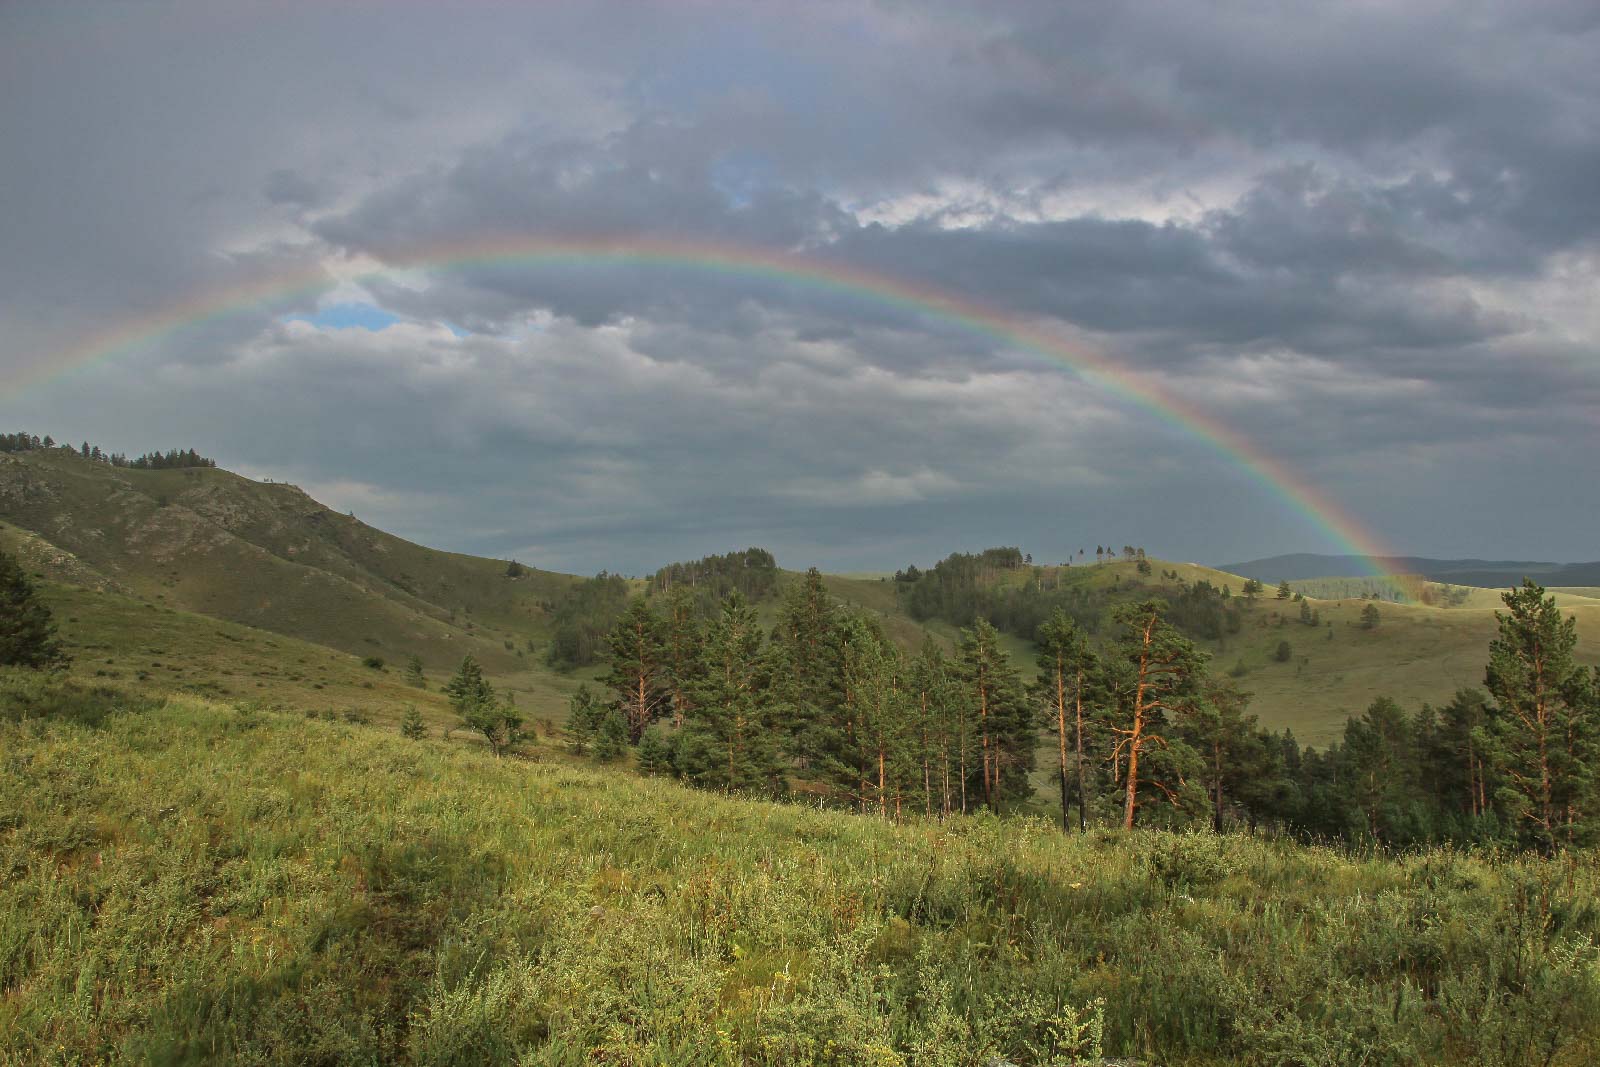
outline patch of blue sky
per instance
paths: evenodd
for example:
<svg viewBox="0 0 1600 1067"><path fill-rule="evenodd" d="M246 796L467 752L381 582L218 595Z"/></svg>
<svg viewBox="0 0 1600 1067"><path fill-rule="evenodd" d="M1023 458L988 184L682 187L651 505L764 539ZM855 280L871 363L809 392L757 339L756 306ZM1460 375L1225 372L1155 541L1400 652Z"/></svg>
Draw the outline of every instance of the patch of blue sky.
<svg viewBox="0 0 1600 1067"><path fill-rule="evenodd" d="M379 332L402 321L401 317L371 304L355 302L347 302L328 305L309 315L292 315L288 321L304 321L320 328L333 329L361 328L373 332Z"/></svg>

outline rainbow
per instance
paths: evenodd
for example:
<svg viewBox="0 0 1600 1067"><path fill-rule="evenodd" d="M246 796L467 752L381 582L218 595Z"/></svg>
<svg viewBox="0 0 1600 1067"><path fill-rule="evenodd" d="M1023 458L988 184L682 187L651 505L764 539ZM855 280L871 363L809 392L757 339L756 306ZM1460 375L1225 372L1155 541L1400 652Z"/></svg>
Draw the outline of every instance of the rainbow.
<svg viewBox="0 0 1600 1067"><path fill-rule="evenodd" d="M639 266L768 280L851 297L952 324L999 344L1049 359L1168 424L1178 426L1215 449L1343 551L1363 559L1372 577L1394 576L1395 569L1377 539L1336 502L1238 432L1154 381L1055 331L948 291L814 256L726 244L679 240L610 237L587 239L500 238L441 245L385 257L385 266L353 280L371 280L403 270L449 271L488 267ZM17 381L7 392L14 393L80 368L146 347L178 331L271 303L326 290L333 279L321 267L200 295L95 336L51 359L42 370Z"/></svg>

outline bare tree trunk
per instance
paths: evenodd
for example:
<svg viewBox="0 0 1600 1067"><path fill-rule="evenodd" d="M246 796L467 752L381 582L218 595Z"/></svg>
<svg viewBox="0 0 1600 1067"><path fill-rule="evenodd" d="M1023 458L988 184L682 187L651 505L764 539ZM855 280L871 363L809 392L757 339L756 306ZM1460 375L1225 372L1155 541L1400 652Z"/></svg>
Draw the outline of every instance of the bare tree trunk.
<svg viewBox="0 0 1600 1067"><path fill-rule="evenodd" d="M986 681L980 677L979 685L981 742L982 752L982 765L984 804L993 810L993 798L991 784L991 772L990 743L987 720L987 688Z"/></svg>
<svg viewBox="0 0 1600 1067"><path fill-rule="evenodd" d="M878 804L880 817L886 816L886 756L884 747L880 738L877 754L878 772Z"/></svg>
<svg viewBox="0 0 1600 1067"><path fill-rule="evenodd" d="M1214 831L1220 834L1223 830L1223 802L1222 779L1222 748L1220 740L1214 744Z"/></svg>
<svg viewBox="0 0 1600 1067"><path fill-rule="evenodd" d="M1131 830L1134 826L1138 782L1138 760L1143 741L1143 730L1146 710L1144 702L1149 666L1149 652L1156 620L1153 614L1145 627L1139 664L1133 711L1133 725L1128 739L1129 759L1125 804L1124 829Z"/></svg>
<svg viewBox="0 0 1600 1067"><path fill-rule="evenodd" d="M1068 764L1065 711L1064 672L1058 659L1055 679L1056 683L1056 695L1059 757L1059 781L1062 828L1064 833L1069 830L1068 776Z"/></svg>
<svg viewBox="0 0 1600 1067"><path fill-rule="evenodd" d="M1083 720L1082 690L1083 686L1083 674L1081 666L1078 671L1075 690L1076 724L1077 801L1080 829L1080 833L1085 832L1087 828L1086 811L1086 794L1084 769Z"/></svg>

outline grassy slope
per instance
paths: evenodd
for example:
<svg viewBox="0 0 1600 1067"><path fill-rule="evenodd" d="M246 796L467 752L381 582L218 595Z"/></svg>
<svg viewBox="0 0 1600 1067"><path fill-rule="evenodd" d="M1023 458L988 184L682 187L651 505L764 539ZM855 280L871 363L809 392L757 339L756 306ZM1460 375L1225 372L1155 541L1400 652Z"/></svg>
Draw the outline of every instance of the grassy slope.
<svg viewBox="0 0 1600 1067"><path fill-rule="evenodd" d="M87 683L113 683L143 695L192 694L230 702L305 709L339 715L354 709L379 726L397 724L408 706L416 706L426 720L443 728L457 721L438 687L449 677L446 671L427 672L428 688L419 691L402 681L402 664L388 663L380 671L366 666L358 656L275 633L79 586L45 583L40 591L57 619L63 643L74 660L70 675ZM562 719L566 702L579 680L542 671L505 672L494 677L497 687L509 691L531 719Z"/></svg>
<svg viewBox="0 0 1600 1067"><path fill-rule="evenodd" d="M246 715L190 700L110 716L93 728L50 719L0 729L0 1062L295 1062L783 1064L983 1064L998 1054L1024 1066L1049 1062L1050 1030L1103 997L1104 1053L1175 1065L1526 1062L1552 1047L1557 1066L1592 1062L1600 1052L1600 988L1592 958L1600 924L1594 856L1490 861L1453 853L1367 860L1257 839L1104 834L1064 837L1043 822L982 819L896 826L861 817L721 797L568 764L544 749L533 764L292 715Z"/></svg>
<svg viewBox="0 0 1600 1067"><path fill-rule="evenodd" d="M19 552L33 569L60 581L143 597L160 606L186 608L362 656L379 655L395 665L414 650L439 674L469 651L485 663L497 683L519 691L532 718L559 718L571 689L594 671L564 677L545 670L539 658L548 630L547 606L578 578L530 569L522 579L506 579L502 562L425 549L323 508L292 486L256 483L219 470L117 471L62 452L0 458L0 548ZM1378 695L1392 696L1407 705L1447 701L1458 687L1479 685L1498 596L1494 591L1474 590L1458 608L1385 605L1379 631L1360 629L1361 600L1312 600L1325 625L1316 632L1298 623L1298 606L1286 607L1269 597L1252 608L1243 633L1204 645L1219 672L1244 663L1243 686L1255 695L1254 709L1271 728L1292 728L1304 743L1324 744ZM939 621L922 625L906 616L892 583L864 577L826 576L827 589L840 600L874 614L903 649L914 650L930 632L948 649L958 634ZM1074 566L1055 573L1061 581L1114 590L1117 599L1134 599L1162 581L1138 577L1132 562ZM1561 605L1579 618L1582 656L1600 659L1600 601L1571 590L1558 594ZM1156 573L1174 570L1184 579L1242 588L1243 578L1190 564L1151 561ZM1005 644L1025 676L1033 674L1034 651L1027 642L1008 636ZM119 624L107 622L112 656L122 651ZM1282 639L1293 647L1292 661L1279 664L1273 654ZM295 674L293 663L277 664L280 680ZM229 687L225 676L193 677ZM769 622L777 601L759 605ZM1002 581L1026 580L1026 571L1001 577Z"/></svg>
<svg viewBox="0 0 1600 1067"><path fill-rule="evenodd" d="M1321 614L1321 626L1315 630L1298 622L1299 604L1276 600L1269 589L1264 599L1247 608L1241 633L1199 645L1213 657L1212 670L1226 673L1242 661L1247 672L1238 683L1253 695L1252 709L1267 727L1293 729L1300 742L1322 745L1338 736L1348 715L1359 715L1374 698L1388 695L1412 709L1424 702L1446 703L1458 688L1481 686L1489 641L1495 632L1494 608L1503 607L1495 590L1478 590L1460 607L1382 604L1380 628L1370 631L1360 628L1364 600L1311 600L1311 606ZM1055 573L1058 580L1108 592L1117 601L1131 601L1174 584L1161 573L1175 571L1184 582L1210 581L1216 587L1228 585L1236 596L1243 587L1242 578L1196 565L1153 560L1154 575L1141 578L1132 562L1074 566ZM1558 594L1558 604L1578 619L1580 657L1586 662L1600 661L1600 602L1566 592ZM1029 677L1034 673L1034 654L1029 643L1011 637L1006 642L1015 664ZM890 591L872 602L864 592L857 598L879 610L898 611ZM1293 658L1283 664L1276 660L1277 645L1288 640ZM928 629L953 637L953 628L933 622ZM1028 580L1025 571L1004 577L1002 581ZM893 590L889 583L870 582L857 585Z"/></svg>
<svg viewBox="0 0 1600 1067"><path fill-rule="evenodd" d="M544 636L547 628L545 605L577 579L530 569L519 580L506 579L502 562L431 550L392 536L321 506L291 485L258 483L215 469L152 471L118 470L59 451L0 456L0 519L33 535L53 546L55 553L134 594L159 603L224 618L364 655L377 653L395 661L413 651L440 670L470 650L492 670L523 670L515 651Z"/></svg>

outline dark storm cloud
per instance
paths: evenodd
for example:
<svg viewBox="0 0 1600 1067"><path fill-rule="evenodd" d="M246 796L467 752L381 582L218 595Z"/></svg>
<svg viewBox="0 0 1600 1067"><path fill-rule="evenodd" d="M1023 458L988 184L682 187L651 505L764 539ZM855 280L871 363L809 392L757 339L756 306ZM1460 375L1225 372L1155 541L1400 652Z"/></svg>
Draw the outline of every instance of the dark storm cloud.
<svg viewBox="0 0 1600 1067"><path fill-rule="evenodd" d="M0 400L0 419L137 450L181 435L255 471L293 477L372 520L433 542L590 570L765 542L794 562L875 567L1003 539L1055 554L1114 536L1195 558L1329 547L1198 439L981 333L866 296L777 279L643 265L462 263L366 278L371 266L486 240L609 237L724 243L851 266L958 293L1018 319L1066 329L1232 426L1412 552L1565 556L1589 553L1596 504L1580 492L1600 406L1600 321L1591 304L1600 269L1600 21L1592 4L863 4L841 0L797 7L659 4L377 9L351 5L105 5L62 18L44 9L0 8L0 204L0 372L19 375L100 330L280 275L328 279L186 327L50 389ZM284 323L321 301L374 302L407 321L378 333ZM1501 491L1549 514L1531 545L1520 518L1480 506Z"/></svg>

